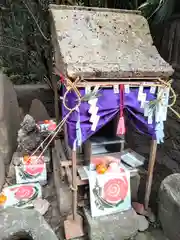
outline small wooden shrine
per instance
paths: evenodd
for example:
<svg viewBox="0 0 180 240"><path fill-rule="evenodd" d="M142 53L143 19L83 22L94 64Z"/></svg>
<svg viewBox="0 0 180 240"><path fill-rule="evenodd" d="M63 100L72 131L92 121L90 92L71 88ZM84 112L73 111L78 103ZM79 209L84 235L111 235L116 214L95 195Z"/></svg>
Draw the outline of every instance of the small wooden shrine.
<svg viewBox="0 0 180 240"><path fill-rule="evenodd" d="M126 131L128 131L128 124L131 124L143 134L149 135L152 139L145 197L145 208L148 207L150 193L152 181L153 171L156 155L157 144L163 142L164 132L163 122L166 121L169 96L171 89L169 81L173 73L172 67L162 59L154 45L150 32L147 20L139 12L110 9L81 7L77 6L59 6L51 5L50 9L52 16L52 38L54 49L55 65L55 69L60 78L62 86L61 97L63 99L62 108L62 119L66 119L64 127L64 140L62 144L59 142L56 148L61 158L60 164L67 176L70 186L72 183L72 175L70 169L72 164L71 159L71 149L77 150L80 154L78 158L78 165L84 165L92 167L92 162L93 156L103 157L97 154L93 155L93 149L98 146L111 145L119 146L118 150L111 155L108 151L102 156L116 156L121 162L121 157L126 149ZM77 185L88 184L88 179L84 180L77 172ZM114 121L109 130L100 131L111 121Z"/></svg>

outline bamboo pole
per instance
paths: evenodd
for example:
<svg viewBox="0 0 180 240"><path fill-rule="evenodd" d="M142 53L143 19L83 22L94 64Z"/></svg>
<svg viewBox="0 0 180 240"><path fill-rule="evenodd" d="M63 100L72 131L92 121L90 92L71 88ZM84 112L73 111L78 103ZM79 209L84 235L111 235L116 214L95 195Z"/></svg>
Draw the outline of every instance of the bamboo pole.
<svg viewBox="0 0 180 240"><path fill-rule="evenodd" d="M157 142L156 140L152 140L151 144L150 155L148 169L147 179L146 184L145 199L144 203L146 211L148 208L149 202L151 191L153 176L154 167L156 158L157 146Z"/></svg>

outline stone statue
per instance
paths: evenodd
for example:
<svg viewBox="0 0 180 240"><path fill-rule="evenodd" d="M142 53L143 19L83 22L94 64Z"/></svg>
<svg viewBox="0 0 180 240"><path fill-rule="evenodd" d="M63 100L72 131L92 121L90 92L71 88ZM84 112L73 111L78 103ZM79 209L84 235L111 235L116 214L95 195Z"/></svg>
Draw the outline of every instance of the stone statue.
<svg viewBox="0 0 180 240"><path fill-rule="evenodd" d="M21 127L19 131L18 132L18 140L17 138L18 146L18 150L22 152L24 154L32 154L35 149L41 144L41 136L39 130L36 125L36 123L33 117L27 114L24 118L23 122L21 123Z"/></svg>

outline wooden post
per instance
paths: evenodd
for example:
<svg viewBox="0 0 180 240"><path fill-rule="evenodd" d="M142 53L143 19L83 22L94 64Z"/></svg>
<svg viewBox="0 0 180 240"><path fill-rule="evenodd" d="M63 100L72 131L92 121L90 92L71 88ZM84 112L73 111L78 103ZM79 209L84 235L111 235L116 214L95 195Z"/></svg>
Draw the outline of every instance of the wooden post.
<svg viewBox="0 0 180 240"><path fill-rule="evenodd" d="M146 183L145 200L144 204L145 206L146 211L148 208L150 195L151 193L151 189L153 177L153 172L156 158L157 146L157 142L156 140L152 140L151 144L150 155L148 169L147 179Z"/></svg>
<svg viewBox="0 0 180 240"><path fill-rule="evenodd" d="M73 193L72 204L73 220L77 221L76 220L77 216L77 168L76 155L76 151L77 150L73 149L72 154L72 184L73 190L72 188Z"/></svg>

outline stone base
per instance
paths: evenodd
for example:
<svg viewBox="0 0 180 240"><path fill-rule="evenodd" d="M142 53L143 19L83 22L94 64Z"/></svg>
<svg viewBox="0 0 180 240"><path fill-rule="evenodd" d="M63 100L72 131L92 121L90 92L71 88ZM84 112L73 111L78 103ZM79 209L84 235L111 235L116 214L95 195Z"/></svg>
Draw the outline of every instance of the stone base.
<svg viewBox="0 0 180 240"><path fill-rule="evenodd" d="M180 226L179 228L180 217L180 173L175 173L177 174L172 174L165 178L162 182L159 191L159 211L158 209L159 215L159 219L161 223L162 227L163 230L166 236L171 240L179 240L180 238Z"/></svg>
<svg viewBox="0 0 180 240"><path fill-rule="evenodd" d="M127 211L114 214L101 217L92 218L89 209L85 208L84 207L85 220L87 225L87 229L88 235L90 240L115 240L115 239L119 240L123 240L128 239L136 235L138 231L138 228L137 215L133 209L131 209Z"/></svg>
<svg viewBox="0 0 180 240"><path fill-rule="evenodd" d="M22 238L16 238L20 233L24 233L24 234L28 240L28 235L32 237L29 239L36 240L58 240L58 239L53 231L40 214L36 211L32 209L30 210L26 209L8 208L7 209L0 211L0 240L9 239L24 239ZM14 236L14 238L11 237Z"/></svg>

